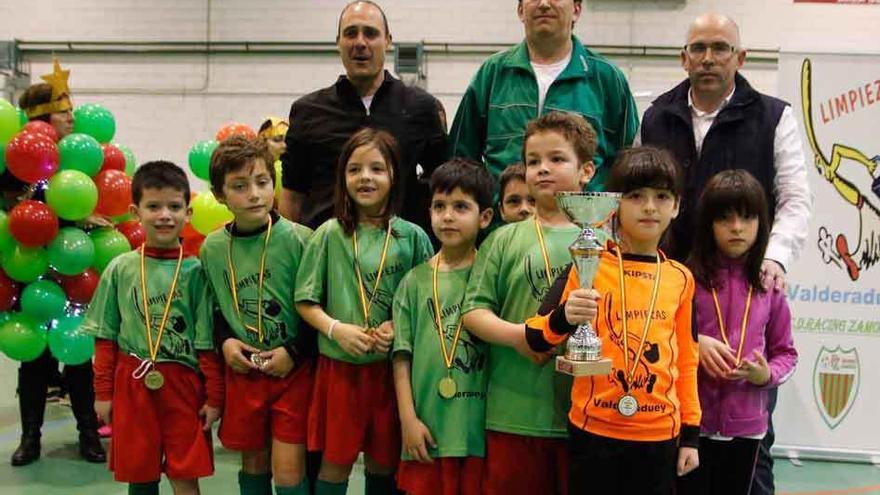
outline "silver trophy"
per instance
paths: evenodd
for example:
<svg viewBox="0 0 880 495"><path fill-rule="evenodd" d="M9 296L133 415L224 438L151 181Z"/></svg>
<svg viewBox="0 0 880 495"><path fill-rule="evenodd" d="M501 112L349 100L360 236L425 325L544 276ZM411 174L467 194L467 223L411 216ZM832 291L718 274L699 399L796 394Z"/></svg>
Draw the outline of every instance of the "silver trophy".
<svg viewBox="0 0 880 495"><path fill-rule="evenodd" d="M577 270L580 288L591 288L597 272L601 255L607 240L611 237L609 221L619 204L621 193L573 192L563 192L556 195L557 204L566 217L582 229L579 235L569 247L573 262ZM602 343L591 324L587 322L578 326L567 342L565 355L557 357L556 367L557 371L577 376L608 374L611 370L611 360L601 358Z"/></svg>

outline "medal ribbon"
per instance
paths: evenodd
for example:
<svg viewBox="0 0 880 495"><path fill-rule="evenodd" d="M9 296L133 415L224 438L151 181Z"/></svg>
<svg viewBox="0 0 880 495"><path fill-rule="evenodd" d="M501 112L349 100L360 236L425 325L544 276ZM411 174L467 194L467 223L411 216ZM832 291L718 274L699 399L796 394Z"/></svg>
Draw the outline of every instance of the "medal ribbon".
<svg viewBox="0 0 880 495"><path fill-rule="evenodd" d="M258 279L258 298L257 327L255 328L251 325L247 325L242 317L239 302L237 291L237 281L232 253L234 236L230 233L230 237L228 247L227 260L230 277L230 289L232 296L236 313L239 319L246 330L257 333L258 341L262 343L263 339L263 289L266 257L268 245L270 240L273 223L272 217L270 215L260 259L260 269Z"/></svg>
<svg viewBox="0 0 880 495"><path fill-rule="evenodd" d="M355 270L358 281L358 286L359 296L364 317L364 325L369 327L369 318L370 310L376 298L378 289L383 273L391 237L391 228L389 219L379 265L377 275L369 301L367 299L360 267L359 254L357 236L357 230L353 231L352 242L355 266Z"/></svg>
<svg viewBox="0 0 880 495"><path fill-rule="evenodd" d="M750 310L750 306L752 298L753 289L750 285L742 322L739 343L736 358L737 366L741 363L742 354L746 333L747 326ZM729 348L730 346L722 316L720 304L714 286L712 289L712 294L721 335L724 342Z"/></svg>
<svg viewBox="0 0 880 495"><path fill-rule="evenodd" d="M624 269L623 268L623 258L619 246L616 250L618 261L621 307L623 326L624 370L627 374L626 376L628 388L632 382L640 359L643 353L647 335L652 321L660 283L661 264L660 259L660 253L657 254L656 265L652 294L646 319L640 341L638 349L635 353L634 362L630 369L628 362L628 339L629 333L628 328L628 324Z"/></svg>
<svg viewBox="0 0 880 495"><path fill-rule="evenodd" d="M536 214L534 218L535 227L543 259L548 287L552 287L553 283L553 279L551 279L551 270L548 252L547 251L542 228Z"/></svg>
<svg viewBox="0 0 880 495"><path fill-rule="evenodd" d="M170 311L172 301L177 285L181 268L183 256L183 249L180 245L177 262L170 289L167 295L163 314L158 329L154 346L152 335L152 328L149 309L146 282L145 243L140 250L140 277L146 334L151 364L155 362L159 349L161 341Z"/></svg>
<svg viewBox="0 0 880 495"><path fill-rule="evenodd" d="M459 341L462 327L462 321L460 313L451 348L451 350L447 351L443 329L442 320L439 302L438 278L440 255L438 253L433 266L432 282L433 296L433 301L436 325L437 325L440 346L448 374L451 369Z"/></svg>

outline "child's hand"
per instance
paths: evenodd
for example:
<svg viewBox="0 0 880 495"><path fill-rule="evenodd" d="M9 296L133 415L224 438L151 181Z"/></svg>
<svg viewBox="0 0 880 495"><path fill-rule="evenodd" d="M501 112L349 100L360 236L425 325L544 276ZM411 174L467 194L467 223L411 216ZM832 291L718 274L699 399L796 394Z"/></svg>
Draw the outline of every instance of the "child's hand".
<svg viewBox="0 0 880 495"><path fill-rule="evenodd" d="M282 378L286 376L293 368L295 364L293 359L284 347L278 347L269 351L260 352L259 356L266 360L262 366L261 371L271 376Z"/></svg>
<svg viewBox="0 0 880 495"><path fill-rule="evenodd" d="M688 474L699 466L699 460L698 451L696 448L688 447L680 447L679 449L677 465L677 473L680 477Z"/></svg>
<svg viewBox="0 0 880 495"><path fill-rule="evenodd" d="M336 325L333 334L333 338L340 346L344 351L353 356L358 357L362 356L368 352L374 347L376 340L374 336L368 334L360 327L355 325L344 323L340 323Z"/></svg>
<svg viewBox="0 0 880 495"><path fill-rule="evenodd" d="M112 227L114 226L113 221L99 214L93 214L82 220L84 227L89 228Z"/></svg>
<svg viewBox="0 0 880 495"><path fill-rule="evenodd" d="M388 353L392 347L394 339L394 334L393 321L389 320L379 325L379 327L375 329L373 335L376 339L374 345L373 352L380 353Z"/></svg>
<svg viewBox="0 0 880 495"><path fill-rule="evenodd" d="M401 423L402 428L403 442L405 451L416 461L424 463L433 463L426 447L429 446L436 449L436 445L430 432L426 426L418 418L414 417Z"/></svg>
<svg viewBox="0 0 880 495"><path fill-rule="evenodd" d="M199 416L203 419L203 431L210 431L213 424L220 418L221 414L221 409L209 406L206 404L202 406L199 412Z"/></svg>
<svg viewBox="0 0 880 495"><path fill-rule="evenodd" d="M757 349L753 351L754 362L743 358L741 365L727 374L727 379L734 380L745 379L750 383L757 386L765 386L770 379L770 371L768 363L761 353Z"/></svg>
<svg viewBox="0 0 880 495"><path fill-rule="evenodd" d="M699 362L704 371L711 377L715 379L722 379L728 376L736 366L736 358L733 352L726 344L712 337L704 335L699 335L698 339L699 345Z"/></svg>
<svg viewBox="0 0 880 495"><path fill-rule="evenodd" d="M592 321L596 316L598 312L598 301L600 297L599 293L593 289L585 289L582 288L571 291L565 305L565 317L569 324L574 325L580 325Z"/></svg>
<svg viewBox="0 0 880 495"><path fill-rule="evenodd" d="M100 401L96 400L94 404L94 408L97 415L105 424L111 424L111 417L112 401Z"/></svg>
<svg viewBox="0 0 880 495"><path fill-rule="evenodd" d="M259 353L259 350L246 344L238 339L230 338L222 344L222 350L225 362L237 373L246 374L251 370L260 370L248 357L244 355L244 352Z"/></svg>
<svg viewBox="0 0 880 495"><path fill-rule="evenodd" d="M524 330L518 339L513 347L518 353L536 365L542 366L552 359L556 354L556 349L555 347L545 352L539 352L535 351L531 348L526 340Z"/></svg>

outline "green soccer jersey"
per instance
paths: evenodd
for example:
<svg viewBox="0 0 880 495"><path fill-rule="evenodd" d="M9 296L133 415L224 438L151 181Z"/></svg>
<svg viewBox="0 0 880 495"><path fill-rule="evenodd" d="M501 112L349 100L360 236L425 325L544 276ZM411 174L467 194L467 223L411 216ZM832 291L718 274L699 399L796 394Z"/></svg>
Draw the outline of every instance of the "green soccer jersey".
<svg viewBox="0 0 880 495"><path fill-rule="evenodd" d="M236 338L258 349L269 350L293 342L299 330L300 318L293 305L296 276L302 257L306 241L306 231L286 219L278 217L272 225L268 245L265 244L267 230L248 235L233 233L227 228L213 232L204 241L200 255L209 282L220 310ZM261 261L265 245L265 260L263 273L262 302L260 292ZM231 282L234 270L237 304L233 294ZM258 335L259 324L258 317L262 322L262 342ZM230 240L232 244L232 267L229 262Z"/></svg>
<svg viewBox="0 0 880 495"><path fill-rule="evenodd" d="M379 286L374 289L387 230L376 226L358 225L357 230L359 261L365 295L368 302L372 300L369 315L369 322L365 322L354 263L352 236L346 235L337 220L331 219L320 226L313 234L304 253L297 279L295 302L310 302L320 304L328 315L342 322L373 328L390 319L393 297L400 282L407 272L433 255L432 246L426 234L416 225L395 216L391 221L392 234ZM387 359L387 354L369 353L360 357L353 356L344 351L338 344L319 332L319 350L322 355L338 360L356 364L363 364Z"/></svg>
<svg viewBox="0 0 880 495"><path fill-rule="evenodd" d="M463 309L464 313L476 309L488 309L505 321L519 323L536 314L554 279L564 272L571 260L568 247L580 231L577 227L542 227L550 268L549 281L534 220L527 220L501 227L488 237L479 250L468 286ZM555 372L552 361L539 367L508 346L491 345L489 355L489 371L486 427L490 430L529 436L548 437L566 437L566 415L569 409L571 378Z"/></svg>
<svg viewBox="0 0 880 495"><path fill-rule="evenodd" d="M122 353L133 354L142 359L150 359L150 354L146 331L140 267L140 250L121 254L111 262L103 273L84 320L82 328L88 333L98 338L115 341ZM183 260L156 358L156 362L176 362L197 370L198 363L197 350L213 350L211 307L209 291L203 271L198 260L191 257ZM154 344L161 323L178 259L160 259L147 256L145 262L148 313Z"/></svg>
<svg viewBox="0 0 880 495"><path fill-rule="evenodd" d="M395 296L393 310L395 331L394 352L410 354L412 391L417 416L426 425L438 447L428 449L432 458L445 457L485 456L485 404L486 392L485 371L488 348L483 342L462 329L452 362L452 366L448 374L440 343L435 316L432 277L434 263L428 262L418 266L405 276ZM450 354L460 316L461 305L471 269L468 267L438 274L438 286L439 304L446 350ZM454 398L446 399L439 396L438 381L448 376L454 380L457 390ZM402 460L412 460L404 450Z"/></svg>

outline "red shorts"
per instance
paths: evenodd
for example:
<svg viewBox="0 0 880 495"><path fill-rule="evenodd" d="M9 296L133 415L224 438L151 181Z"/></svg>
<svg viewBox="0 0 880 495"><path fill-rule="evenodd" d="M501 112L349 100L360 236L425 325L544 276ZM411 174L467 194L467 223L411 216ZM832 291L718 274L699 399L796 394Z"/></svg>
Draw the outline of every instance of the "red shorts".
<svg viewBox="0 0 880 495"><path fill-rule="evenodd" d="M486 431L486 475L485 486L487 495L513 495L538 493L566 495L568 491L568 465L567 440L563 438L554 438L534 437L490 431Z"/></svg>
<svg viewBox="0 0 880 495"><path fill-rule="evenodd" d="M483 491L484 459L479 457L445 457L434 459L434 463L422 463L415 461L405 461L401 462L396 475L398 487L409 495L482 495Z"/></svg>
<svg viewBox="0 0 880 495"><path fill-rule="evenodd" d="M131 375L141 364L141 360L119 352L115 370L112 403L112 433L109 466L118 482L143 483L159 480L163 471L169 479L192 479L212 475L214 470L210 432L204 432L199 412L205 401L204 387L198 374L190 368L178 363L158 363L155 368L163 374L164 384L157 392L147 389L142 379L134 379Z"/></svg>
<svg viewBox="0 0 880 495"><path fill-rule="evenodd" d="M312 361L293 369L285 378L276 378L257 371L241 374L235 372L227 364L225 374L226 383L225 408L218 434L223 446L231 450L244 451L258 451L268 447L273 439L292 444L304 444L306 439L308 411L312 388L314 371Z"/></svg>
<svg viewBox="0 0 880 495"><path fill-rule="evenodd" d="M399 463L401 444L400 430L390 361L358 365L319 356L314 394L309 415L308 449L323 451L323 459L331 463L345 466L353 464L361 451L373 461L382 466L393 468Z"/></svg>

